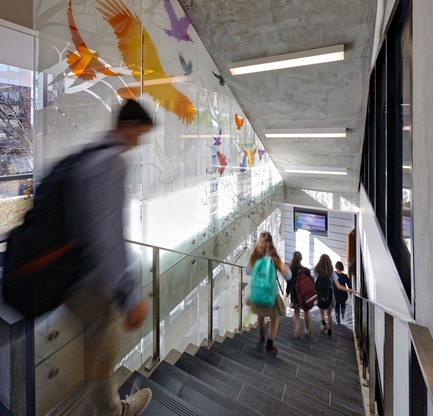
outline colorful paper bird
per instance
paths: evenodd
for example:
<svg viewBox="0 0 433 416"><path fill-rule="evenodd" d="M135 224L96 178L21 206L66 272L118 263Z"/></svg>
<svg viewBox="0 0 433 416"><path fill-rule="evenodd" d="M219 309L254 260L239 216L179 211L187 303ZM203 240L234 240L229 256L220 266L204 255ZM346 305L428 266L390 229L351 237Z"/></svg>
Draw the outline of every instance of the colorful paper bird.
<svg viewBox="0 0 433 416"><path fill-rule="evenodd" d="M212 71L213 75L218 79L220 85L223 86L225 85L225 81L221 75L217 74Z"/></svg>
<svg viewBox="0 0 433 416"><path fill-rule="evenodd" d="M218 146L221 145L221 138L222 134L221 127L219 129L219 134L217 136L213 136L214 144L213 142L214 146Z"/></svg>
<svg viewBox="0 0 433 416"><path fill-rule="evenodd" d="M264 154L265 154L265 150L263 149L258 149L258 152L260 161L261 161Z"/></svg>
<svg viewBox="0 0 433 416"><path fill-rule="evenodd" d="M179 53L179 59L184 72L184 75L187 76L191 74L192 72L192 67L193 65L191 60L187 63L184 58L182 53L180 51Z"/></svg>
<svg viewBox="0 0 433 416"><path fill-rule="evenodd" d="M189 124L194 121L196 114L195 107L189 99L172 85L173 80L163 70L155 45L146 30L142 25L137 15L132 13L121 0L106 0L106 3L101 0L96 0L102 8L97 8L103 15L105 20L111 25L118 40L118 47L124 61L137 81L142 82L142 86L121 88L116 92L123 98L138 98L142 92L150 95L154 101L161 105L164 109L177 115L179 119Z"/></svg>
<svg viewBox="0 0 433 416"><path fill-rule="evenodd" d="M164 7L170 20L171 25L171 29L164 29L166 33L170 36L175 37L179 41L183 40L184 41L193 41L187 33L187 31L190 25L190 22L187 16L184 16L178 19L175 12L170 0L164 0Z"/></svg>
<svg viewBox="0 0 433 416"><path fill-rule="evenodd" d="M248 162L248 166L250 167L254 166L254 160L255 154L257 150L257 147L256 147L252 150L246 150L242 145L242 149Z"/></svg>
<svg viewBox="0 0 433 416"><path fill-rule="evenodd" d="M220 166L218 170L220 176L222 176L224 172L225 168L227 164L227 162L226 158L221 152L217 151L217 155Z"/></svg>
<svg viewBox="0 0 433 416"><path fill-rule="evenodd" d="M235 115L235 119L236 129L239 130L241 129L244 123L244 117L240 117L236 112Z"/></svg>
<svg viewBox="0 0 433 416"><path fill-rule="evenodd" d="M82 80L87 81L93 80L97 76L97 72L107 76L118 76L122 74L111 71L99 58L99 54L95 52L90 51L81 36L78 30L73 16L71 0L69 0L67 14L68 22L73 44L74 44L77 54L68 50L67 58L67 62L70 69L76 76Z"/></svg>

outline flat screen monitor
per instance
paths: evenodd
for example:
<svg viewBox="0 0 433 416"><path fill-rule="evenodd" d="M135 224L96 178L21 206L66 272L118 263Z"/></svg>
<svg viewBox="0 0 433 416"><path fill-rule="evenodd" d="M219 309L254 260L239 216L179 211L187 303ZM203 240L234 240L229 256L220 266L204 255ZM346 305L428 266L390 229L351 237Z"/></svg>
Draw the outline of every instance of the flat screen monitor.
<svg viewBox="0 0 433 416"><path fill-rule="evenodd" d="M326 211L314 210L299 208L294 207L294 232L300 229L310 231L311 233L323 236L327 236L328 232L328 217Z"/></svg>

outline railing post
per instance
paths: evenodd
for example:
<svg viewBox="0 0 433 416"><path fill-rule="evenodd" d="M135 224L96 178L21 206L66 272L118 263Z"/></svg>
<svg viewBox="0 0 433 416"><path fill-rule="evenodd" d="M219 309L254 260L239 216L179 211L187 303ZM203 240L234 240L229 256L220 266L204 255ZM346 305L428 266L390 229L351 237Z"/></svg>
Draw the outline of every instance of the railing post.
<svg viewBox="0 0 433 416"><path fill-rule="evenodd" d="M144 368L149 371L153 368L155 364L159 361L160 357L160 271L159 252L159 248L155 247L153 249L152 280L152 307L153 311L152 316L153 348L153 356L148 359L144 364Z"/></svg>
<svg viewBox="0 0 433 416"><path fill-rule="evenodd" d="M393 416L393 399L394 399L393 395L394 389L393 390L394 358L394 318L389 314L385 311L385 326L384 349L384 393L383 391L384 399L384 416Z"/></svg>
<svg viewBox="0 0 433 416"><path fill-rule="evenodd" d="M364 299L361 300L362 306L362 313L361 332L362 336L361 343L362 341L360 358L362 363L362 373L363 379L367 380L367 364L366 360L367 352L368 328L368 313L369 303Z"/></svg>
<svg viewBox="0 0 433 416"><path fill-rule="evenodd" d="M239 294L239 328L237 329L241 330L242 329L243 319L243 299L242 295L243 279L243 268L240 268L240 275Z"/></svg>
<svg viewBox="0 0 433 416"><path fill-rule="evenodd" d="M210 345L213 339L213 262L210 258L208 261L208 342L207 340L209 346Z"/></svg>
<svg viewBox="0 0 433 416"><path fill-rule="evenodd" d="M376 390L376 361L375 338L375 305L367 303L369 306L369 409L371 414L376 414L376 396L375 398Z"/></svg>

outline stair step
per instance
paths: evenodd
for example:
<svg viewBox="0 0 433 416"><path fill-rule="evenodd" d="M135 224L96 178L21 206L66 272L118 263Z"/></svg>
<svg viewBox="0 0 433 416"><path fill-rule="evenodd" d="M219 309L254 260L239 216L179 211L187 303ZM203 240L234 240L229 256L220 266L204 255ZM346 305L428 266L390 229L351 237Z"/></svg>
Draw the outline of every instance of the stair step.
<svg viewBox="0 0 433 416"><path fill-rule="evenodd" d="M362 406L363 402L359 382L354 386L349 383L344 384L341 380L340 376L337 377L333 371L329 371L318 373L316 369L307 368L307 363L303 362L296 362L292 363L289 357L282 351L275 357L270 356L264 352L264 344L261 351L233 340L226 339L220 348L216 342L212 345L211 350L216 350L224 355L230 354L228 356L233 359L240 354L244 354L249 357L253 357L260 361L265 363L273 370L276 366L279 371L283 371L302 380L308 380L313 383L323 387L331 392L333 396L344 392L344 396L351 401L355 401ZM269 367L263 370L265 373L269 371Z"/></svg>
<svg viewBox="0 0 433 416"><path fill-rule="evenodd" d="M304 399L313 401L318 400L326 405L330 403L344 414L355 415L364 415L363 404L349 400L341 399L322 386L316 385L307 380L300 380L291 375L277 369L267 366L265 372L260 374L257 378L257 372L214 351L204 348L200 348L194 356L197 357L239 379L247 382L251 381L252 384L277 397L286 390L291 392L295 395L299 394Z"/></svg>
<svg viewBox="0 0 433 416"><path fill-rule="evenodd" d="M213 377L224 381L233 388L238 401L247 405L255 409L265 415L295 415L299 414L318 415L327 415L332 416L349 415L350 413L340 411L310 397L301 394L297 394L288 389L283 389L283 394L279 397L275 397L264 391L261 387L257 386L257 381L264 377L260 373L255 373L255 379L250 383L246 380L242 381L230 376L225 372L216 368L200 359L184 353L179 359L175 366L202 380L202 382L211 384L212 387L217 387L210 381Z"/></svg>
<svg viewBox="0 0 433 416"><path fill-rule="evenodd" d="M206 415L215 416L231 415L258 416L260 413L223 393L219 392L187 373L163 361L155 370L149 378L154 381L184 400L198 408L204 409Z"/></svg>
<svg viewBox="0 0 433 416"><path fill-rule="evenodd" d="M119 394L122 399L143 388L150 388L152 392L152 399L144 413L147 416L171 416L175 415L188 416L205 416L206 414L195 407L191 405L153 381L136 371L131 374L131 375L119 389Z"/></svg>

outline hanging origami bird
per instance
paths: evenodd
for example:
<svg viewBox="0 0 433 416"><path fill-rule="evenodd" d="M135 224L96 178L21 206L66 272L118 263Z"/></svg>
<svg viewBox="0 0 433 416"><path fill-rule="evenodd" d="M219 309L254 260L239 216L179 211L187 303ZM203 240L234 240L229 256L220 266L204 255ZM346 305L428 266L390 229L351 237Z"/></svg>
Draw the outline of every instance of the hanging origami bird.
<svg viewBox="0 0 433 416"><path fill-rule="evenodd" d="M218 79L220 85L223 86L225 85L225 81L221 75L217 74L216 73L212 71L213 75Z"/></svg>
<svg viewBox="0 0 433 416"><path fill-rule="evenodd" d="M265 150L263 149L258 149L258 152L260 161L261 161L264 154L265 154Z"/></svg>
<svg viewBox="0 0 433 416"><path fill-rule="evenodd" d="M235 115L235 119L236 129L239 130L241 129L244 123L244 117L240 117L236 112Z"/></svg>
<svg viewBox="0 0 433 416"><path fill-rule="evenodd" d="M170 36L175 37L179 41L183 40L184 41L192 41L191 37L186 33L190 25L190 22L187 16L182 16L179 20L177 17L173 7L170 0L164 0L164 7L170 20L171 25L171 29L164 29L166 33Z"/></svg>
<svg viewBox="0 0 433 416"><path fill-rule="evenodd" d="M248 162L248 166L250 167L254 166L254 157L257 150L257 147L256 147L252 150L246 150L242 145L242 149Z"/></svg>
<svg viewBox="0 0 433 416"><path fill-rule="evenodd" d="M136 14L133 14L121 0L109 0L106 4L100 0L96 0L101 7L97 9L104 15L104 19L111 25L118 40L118 47L124 61L137 81L142 82L142 86L121 88L116 92L123 98L138 98L142 92L148 94L166 110L177 115L179 119L187 123L192 123L196 116L195 108L189 99L172 85L173 80L164 72L155 46L147 31L142 25Z"/></svg>
<svg viewBox="0 0 433 416"><path fill-rule="evenodd" d="M227 162L226 158L221 152L217 151L217 154L216 152L219 162L220 166L218 170L220 176L222 176L224 172L225 168L227 164Z"/></svg>
<svg viewBox="0 0 433 416"><path fill-rule="evenodd" d="M191 60L187 63L184 58L182 53L180 51L179 54L179 59L182 67L184 71L184 75L187 76L191 74L192 72L192 67L193 65Z"/></svg>
<svg viewBox="0 0 433 416"><path fill-rule="evenodd" d="M118 76L122 74L111 71L99 58L99 54L95 52L90 51L77 29L73 15L71 0L69 0L67 13L68 23L72 38L72 41L76 49L77 54L68 50L67 59L68 65L72 72L79 78L85 81L93 80L97 76L97 72L107 76Z"/></svg>
<svg viewBox="0 0 433 416"><path fill-rule="evenodd" d="M219 134L217 136L213 136L214 144L213 142L214 146L218 146L221 145L221 138L222 134L221 127L219 129Z"/></svg>

